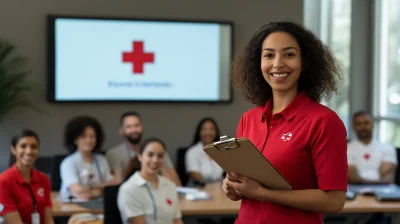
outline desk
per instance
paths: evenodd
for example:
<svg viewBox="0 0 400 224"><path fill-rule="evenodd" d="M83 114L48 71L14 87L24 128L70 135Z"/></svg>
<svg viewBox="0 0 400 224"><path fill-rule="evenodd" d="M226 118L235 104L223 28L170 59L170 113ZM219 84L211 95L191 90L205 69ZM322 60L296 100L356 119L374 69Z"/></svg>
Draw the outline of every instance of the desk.
<svg viewBox="0 0 400 224"><path fill-rule="evenodd" d="M222 191L220 183L207 185L204 189L207 193L211 195L213 199L206 201L195 201L193 202L187 201L182 198L180 202L180 207L183 215L199 215L216 214L220 215L229 214L237 214L239 210L240 206L240 202L234 202L227 198ZM376 200L374 196L365 196L357 195L354 201L346 201L344 208L342 213L361 213L380 212L389 213L400 212L400 202L380 202Z"/></svg>
<svg viewBox="0 0 400 224"><path fill-rule="evenodd" d="M213 200L197 201L186 201L184 197L180 197L180 208L183 215L236 215L239 211L240 205L240 201L234 202L227 198L222 191L220 183L208 184L203 190L210 194ZM342 213L369 213L373 212L396 213L400 212L400 202L377 202L373 196L364 196L358 195L354 201L346 201L344 208ZM94 210L90 210L73 203L62 203L56 199L57 192L52 192L53 214L55 216L69 216L77 213L86 212L90 212L95 214L99 214L103 213L102 209Z"/></svg>
<svg viewBox="0 0 400 224"><path fill-rule="evenodd" d="M222 190L220 183L214 183L206 186L203 190L212 196L212 200L196 201L189 201L185 200L183 196L180 197L180 208L183 215L227 215L238 214L240 206L240 201L235 202L226 197Z"/></svg>
<svg viewBox="0 0 400 224"><path fill-rule="evenodd" d="M63 203L56 199L56 197L58 194L58 192L52 192L51 196L52 198L52 206L53 204L52 210L53 216L70 216L77 213L88 212L95 214L102 214L103 212L103 210L102 209L96 210L90 210L73 203Z"/></svg>

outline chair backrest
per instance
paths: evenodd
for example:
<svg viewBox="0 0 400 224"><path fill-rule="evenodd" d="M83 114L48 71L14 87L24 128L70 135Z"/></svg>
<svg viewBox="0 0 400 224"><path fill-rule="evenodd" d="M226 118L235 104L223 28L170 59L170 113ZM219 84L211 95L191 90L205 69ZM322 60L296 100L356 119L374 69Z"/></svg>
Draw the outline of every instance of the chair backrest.
<svg viewBox="0 0 400 224"><path fill-rule="evenodd" d="M115 185L117 186L108 186L104 187L103 195L104 203L104 224L122 224L122 222L120 212L118 208L117 201L117 197L120 185Z"/></svg>
<svg viewBox="0 0 400 224"><path fill-rule="evenodd" d="M398 164L396 168L395 180L395 184L400 185L400 165ZM396 148L397 154L397 159L399 163L400 161L400 148Z"/></svg>
<svg viewBox="0 0 400 224"><path fill-rule="evenodd" d="M185 186L187 183L189 179L189 177L186 171L185 156L188 149L188 147L182 147L177 150L177 161L176 166L177 172L181 181L183 186Z"/></svg>
<svg viewBox="0 0 400 224"><path fill-rule="evenodd" d="M52 157L51 164L51 177L52 191L59 191L61 186L60 167L61 162L65 159L64 158L68 156L68 155L63 154L65 155L56 155Z"/></svg>
<svg viewBox="0 0 400 224"><path fill-rule="evenodd" d="M51 180L52 171L51 166L52 161L52 157L48 156L44 156L42 157L38 157L34 165L34 168L41 172L45 173Z"/></svg>

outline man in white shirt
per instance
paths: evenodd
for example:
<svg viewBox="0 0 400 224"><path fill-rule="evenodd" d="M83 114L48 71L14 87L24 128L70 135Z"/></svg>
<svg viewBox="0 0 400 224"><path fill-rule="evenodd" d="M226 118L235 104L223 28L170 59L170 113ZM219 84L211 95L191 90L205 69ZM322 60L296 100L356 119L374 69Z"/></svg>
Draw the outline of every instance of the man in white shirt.
<svg viewBox="0 0 400 224"><path fill-rule="evenodd" d="M381 143L372 139L373 127L373 120L370 114L363 112L358 112L353 115L353 128L358 138L348 142L348 180L350 184L359 183L367 184L370 183L394 183L396 168L398 162L396 149L391 145Z"/></svg>
<svg viewBox="0 0 400 224"><path fill-rule="evenodd" d="M119 134L124 138L124 142L111 148L107 150L106 157L110 166L112 172L119 182L123 182L125 170L133 157L135 157L139 152L140 144L142 139L143 131L143 125L139 113L132 111L128 111L121 115L120 120L120 127ZM167 178L174 182L176 185L181 186L181 182L171 159L167 153L164 164L164 167L161 172L162 175Z"/></svg>

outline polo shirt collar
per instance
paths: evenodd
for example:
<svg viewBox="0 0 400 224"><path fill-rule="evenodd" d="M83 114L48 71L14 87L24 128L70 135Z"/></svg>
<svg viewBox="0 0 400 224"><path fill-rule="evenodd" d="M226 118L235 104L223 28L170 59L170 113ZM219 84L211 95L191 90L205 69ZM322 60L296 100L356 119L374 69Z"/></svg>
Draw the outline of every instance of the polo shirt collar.
<svg viewBox="0 0 400 224"><path fill-rule="evenodd" d="M311 100L304 91L301 91L289 105L282 111L278 114L281 114L285 120L289 120L299 113L302 109L306 107L309 102L311 102ZM272 115L272 97L271 97L266 104L263 110L262 117L262 121L265 121L268 117Z"/></svg>
<svg viewBox="0 0 400 224"><path fill-rule="evenodd" d="M14 176L16 179L17 183L23 184L27 183L24 178L23 178L16 165L17 164L14 164L11 169L12 169ZM32 168L31 171L31 183L36 183L40 182L39 174L38 174L36 170Z"/></svg>
<svg viewBox="0 0 400 224"><path fill-rule="evenodd" d="M132 179L132 184L139 186L143 186L148 182L140 175L140 171L136 171L133 176ZM160 186L164 185L164 180L158 176L157 175L159 183L159 187L162 187Z"/></svg>

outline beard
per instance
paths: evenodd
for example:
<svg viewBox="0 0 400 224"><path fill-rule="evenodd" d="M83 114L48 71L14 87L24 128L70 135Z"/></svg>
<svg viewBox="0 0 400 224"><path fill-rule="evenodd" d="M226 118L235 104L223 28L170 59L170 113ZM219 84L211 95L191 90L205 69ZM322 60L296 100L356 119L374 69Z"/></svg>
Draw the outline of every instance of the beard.
<svg viewBox="0 0 400 224"><path fill-rule="evenodd" d="M134 137L130 137L132 136L126 135L124 136L126 140L127 140L132 144L138 144L140 143L142 138L142 134L138 134Z"/></svg>
<svg viewBox="0 0 400 224"><path fill-rule="evenodd" d="M357 133L357 137L361 140L370 140L372 137L372 131L362 130L358 132Z"/></svg>

